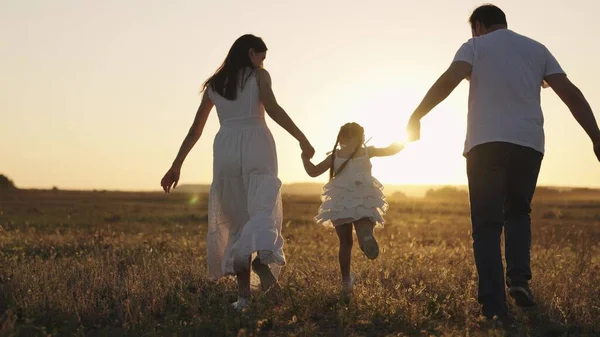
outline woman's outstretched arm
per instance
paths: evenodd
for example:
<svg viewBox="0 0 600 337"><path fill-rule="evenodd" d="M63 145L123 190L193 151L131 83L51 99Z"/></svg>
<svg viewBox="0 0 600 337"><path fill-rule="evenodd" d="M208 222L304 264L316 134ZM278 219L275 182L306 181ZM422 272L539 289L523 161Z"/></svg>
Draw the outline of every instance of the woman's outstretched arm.
<svg viewBox="0 0 600 337"><path fill-rule="evenodd" d="M208 96L208 93L205 91L193 122L185 138L171 167L167 172L161 181L161 185L165 192L169 193L171 189L176 187L179 180L181 168L185 159L202 134L209 115L214 105Z"/></svg>
<svg viewBox="0 0 600 337"><path fill-rule="evenodd" d="M205 91L200 105L198 109L194 120L187 134L173 163L174 166L181 167L185 159L202 134L210 112L214 105L208 96L208 93Z"/></svg>
<svg viewBox="0 0 600 337"><path fill-rule="evenodd" d="M273 92L270 74L264 69L257 69L258 77L258 82L260 95L260 99L263 104L268 115L279 125L284 129L298 141L303 152L311 158L314 154L314 149L308 140L282 107L278 103Z"/></svg>

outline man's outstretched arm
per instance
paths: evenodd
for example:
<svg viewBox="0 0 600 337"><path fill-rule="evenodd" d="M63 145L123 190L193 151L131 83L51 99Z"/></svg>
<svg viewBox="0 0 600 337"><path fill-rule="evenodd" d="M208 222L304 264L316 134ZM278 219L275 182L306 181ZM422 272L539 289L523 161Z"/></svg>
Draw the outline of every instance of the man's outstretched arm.
<svg viewBox="0 0 600 337"><path fill-rule="evenodd" d="M590 138L593 143L596 144L600 143L600 131L592 110L588 102L581 91L571 82L565 74L554 74L546 77L546 81L553 90L570 110L573 116Z"/></svg>
<svg viewBox="0 0 600 337"><path fill-rule="evenodd" d="M454 61L450 66L438 79L426 94L422 101L413 113L411 119L415 118L419 120L426 115L436 106L448 97L453 90L459 85L461 81L471 74L472 69L472 65L464 61Z"/></svg>
<svg viewBox="0 0 600 337"><path fill-rule="evenodd" d="M409 137L409 140L414 141L420 139L420 120L432 110L436 106L448 97L450 94L458 85L462 80L470 76L472 70L472 66L469 62L463 61L454 61L450 66L437 80L427 93L421 102L410 117L407 129Z"/></svg>

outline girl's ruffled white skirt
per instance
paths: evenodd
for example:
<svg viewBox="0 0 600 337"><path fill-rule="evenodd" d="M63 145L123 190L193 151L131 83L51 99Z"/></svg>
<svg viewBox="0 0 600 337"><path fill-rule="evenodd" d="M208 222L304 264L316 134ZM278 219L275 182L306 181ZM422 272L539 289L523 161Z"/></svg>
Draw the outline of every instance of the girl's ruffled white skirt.
<svg viewBox="0 0 600 337"><path fill-rule="evenodd" d="M383 190L383 185L376 179L369 175L365 174L351 179L342 179L346 177L335 178L331 180L324 186L321 198L322 203L319 209L318 214L314 219L316 223L328 227L333 227L366 218L370 219L377 227L381 227L385 224L384 216L388 209L388 205Z"/></svg>

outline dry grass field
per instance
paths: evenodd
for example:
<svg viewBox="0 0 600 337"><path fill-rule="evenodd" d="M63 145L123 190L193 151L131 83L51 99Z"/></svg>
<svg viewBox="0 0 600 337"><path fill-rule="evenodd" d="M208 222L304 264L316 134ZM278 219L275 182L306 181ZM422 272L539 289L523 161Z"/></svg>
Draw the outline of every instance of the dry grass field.
<svg viewBox="0 0 600 337"><path fill-rule="evenodd" d="M311 221L318 206L318 197L284 196L284 233L288 263L282 272L280 294L265 295L256 289L250 311L239 315L228 306L236 299L235 282L227 278L216 283L207 281L205 259L206 195L109 192L37 191L0 191L0 336L410 336L600 336L600 199L572 195L536 198L533 214L532 288L539 302L539 308L525 312L510 304L518 323L508 327L479 320L476 299L476 277L472 255L468 203L464 200L447 201L419 199L392 200L386 227L377 232L382 252L376 261L366 259L355 244L352 267L359 279L351 299L340 298L340 279L337 261L337 239L334 231L318 227Z"/></svg>

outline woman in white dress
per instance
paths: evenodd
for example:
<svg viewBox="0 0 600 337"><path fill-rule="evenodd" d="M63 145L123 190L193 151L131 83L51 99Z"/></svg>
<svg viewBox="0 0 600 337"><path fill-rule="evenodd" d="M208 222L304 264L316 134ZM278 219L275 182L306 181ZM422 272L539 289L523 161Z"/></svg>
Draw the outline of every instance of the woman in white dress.
<svg viewBox="0 0 600 337"><path fill-rule="evenodd" d="M171 167L160 182L166 193L177 186L182 165L186 156L200 137L212 107L216 106L220 127L213 144L213 178L209 198L207 245L207 260L209 277L214 280L227 275L236 275L239 289L238 299L233 305L236 310L241 310L249 305L251 272L254 271L259 277L264 291L277 284L279 270L286 262L283 250L282 225L281 182L277 176L278 172L275 142L265 122L265 110L272 119L297 139L303 154L312 158L315 151L307 139L277 102L273 93L269 73L262 68L267 49L262 39L253 35L243 35L234 42L225 60L213 76L204 83L202 100L193 123ZM251 257L255 252L257 256L251 265Z"/></svg>

